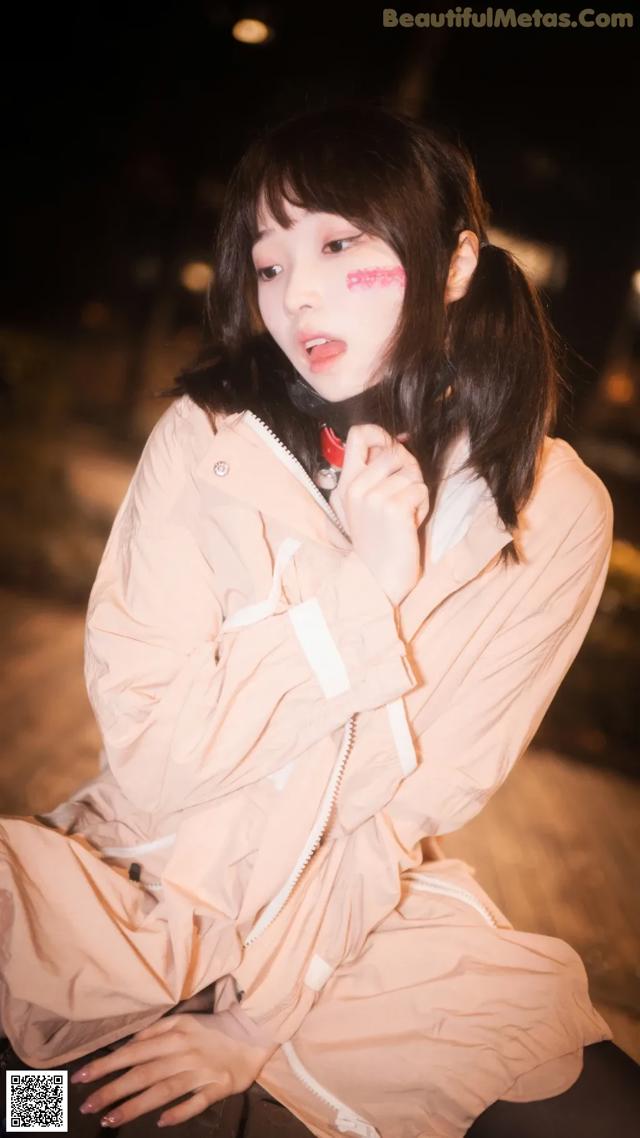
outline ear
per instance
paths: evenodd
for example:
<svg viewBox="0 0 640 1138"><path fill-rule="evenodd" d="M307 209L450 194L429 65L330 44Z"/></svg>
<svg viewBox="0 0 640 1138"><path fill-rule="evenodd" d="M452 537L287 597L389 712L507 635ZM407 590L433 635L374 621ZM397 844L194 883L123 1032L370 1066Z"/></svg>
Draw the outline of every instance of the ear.
<svg viewBox="0 0 640 1138"><path fill-rule="evenodd" d="M480 246L477 234L470 230L464 230L459 234L457 245L451 259L445 291L445 305L460 298L465 295L477 264Z"/></svg>

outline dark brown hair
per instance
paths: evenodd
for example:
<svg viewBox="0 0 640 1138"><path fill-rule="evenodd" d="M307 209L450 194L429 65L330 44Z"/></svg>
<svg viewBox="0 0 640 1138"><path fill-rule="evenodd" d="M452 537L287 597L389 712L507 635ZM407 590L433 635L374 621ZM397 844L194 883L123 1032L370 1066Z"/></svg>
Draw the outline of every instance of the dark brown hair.
<svg viewBox="0 0 640 1138"><path fill-rule="evenodd" d="M179 376L170 394L187 394L202 407L226 413L249 409L266 421L311 474L317 450L317 423L297 411L285 391L293 367L262 326L257 305L256 277L250 254L262 199L281 226L290 225L287 204L343 216L363 231L380 236L396 252L407 274L401 319L385 354L383 377L378 384L380 422L392 435L409 430L408 446L417 457L434 506L447 446L463 427L468 430L471 450L468 465L487 480L503 523L512 530L532 490L543 439L554 423L561 381L556 366L553 333L536 292L508 251L487 243L488 212L469 153L440 132L376 105L349 105L298 114L253 142L230 180L217 236L214 280L207 305L212 338L197 363ZM474 230L480 241L480 257L465 296L444 306L447 271L461 230ZM518 558L512 542L503 551L503 559Z"/></svg>

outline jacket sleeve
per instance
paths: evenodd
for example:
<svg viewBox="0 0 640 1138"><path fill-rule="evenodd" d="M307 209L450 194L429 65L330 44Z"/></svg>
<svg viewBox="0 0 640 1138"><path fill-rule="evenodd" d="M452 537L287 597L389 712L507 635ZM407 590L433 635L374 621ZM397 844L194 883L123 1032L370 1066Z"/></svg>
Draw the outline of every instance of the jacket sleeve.
<svg viewBox="0 0 640 1138"><path fill-rule="evenodd" d="M270 772L268 763L282 765L295 754L345 723L354 712L381 705L411 689L416 684L397 625L395 610L361 560L351 550L341 555L313 599L272 612L254 629L233 629L221 636L225 615L215 568L203 553L196 505L190 518L187 488L191 473L187 427L174 403L155 425L115 520L89 600L85 637L85 678L89 698L101 733L107 762L127 798L144 811L173 810L210 799L226 778L225 789L233 789L250 764L253 779Z"/></svg>
<svg viewBox="0 0 640 1138"><path fill-rule="evenodd" d="M606 579L612 544L613 508L605 486L594 475L588 499L558 549L550 548L548 559L538 561L535 589L523 588L517 606L466 675L461 677L453 698L439 705L435 714L430 707L432 697L426 688L407 697L409 715L421 760L415 771L404 781L386 810L401 845L411 846L424 837L442 835L457 830L475 816L500 786L530 742L584 640L596 612ZM417 639L414 659L426 670L429 650L425 630Z"/></svg>
<svg viewBox="0 0 640 1138"><path fill-rule="evenodd" d="M322 903L322 884L290 899L289 925L283 921L280 936L272 934L268 958L263 945L260 967L252 967L251 947L235 977L243 992L242 1011L262 1031L283 1043L295 1033L334 969L359 957L368 935L396 906L401 896L400 873L422 862L420 839L454 831L478 813L505 778L530 741L582 643L597 608L606 577L612 541L612 507L606 488L598 481L566 536L554 544L553 535L540 535L549 545L549 559L536 559L537 588L527 589L529 569L523 566L521 597L496 635L456 685L453 696L442 701L436 711L437 692L427 683L403 699L420 762L384 807L333 843L336 857L341 846L343 855L331 881L331 894ZM427 677L431 652L429 627L426 619L412 642L413 657ZM329 859L317 867L319 879L328 866Z"/></svg>

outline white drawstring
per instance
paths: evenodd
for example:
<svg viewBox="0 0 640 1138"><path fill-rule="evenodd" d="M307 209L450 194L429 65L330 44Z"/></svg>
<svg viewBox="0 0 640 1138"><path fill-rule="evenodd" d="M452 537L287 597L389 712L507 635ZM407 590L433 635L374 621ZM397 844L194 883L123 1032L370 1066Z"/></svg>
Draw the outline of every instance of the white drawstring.
<svg viewBox="0 0 640 1138"><path fill-rule="evenodd" d="M174 844L177 837L177 833L173 833L157 839L131 846L109 847L103 847L100 851L104 857L112 857L121 858L132 857L138 854L142 854L165 848Z"/></svg>
<svg viewBox="0 0 640 1138"><path fill-rule="evenodd" d="M279 548L274 566L272 582L268 596L262 601L244 606L223 621L220 630L221 635L230 628L244 627L258 622L274 613L280 599L281 581L284 572L290 560L300 547L302 543L299 539L289 537L282 542Z"/></svg>

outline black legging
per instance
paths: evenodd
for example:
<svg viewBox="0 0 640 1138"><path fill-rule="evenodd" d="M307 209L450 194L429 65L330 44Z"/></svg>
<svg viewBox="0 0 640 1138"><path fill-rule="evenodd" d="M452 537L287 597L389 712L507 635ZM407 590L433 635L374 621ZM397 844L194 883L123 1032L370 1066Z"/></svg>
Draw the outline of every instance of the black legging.
<svg viewBox="0 0 640 1138"><path fill-rule="evenodd" d="M481 1114L467 1132L467 1138L613 1138L629 1138L640 1131L640 1067L624 1052L610 1041L584 1047L584 1069L574 1085L563 1093L554 1097L526 1103L496 1102Z"/></svg>

